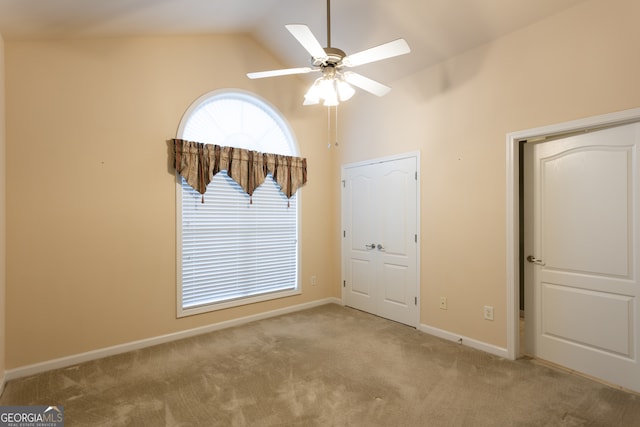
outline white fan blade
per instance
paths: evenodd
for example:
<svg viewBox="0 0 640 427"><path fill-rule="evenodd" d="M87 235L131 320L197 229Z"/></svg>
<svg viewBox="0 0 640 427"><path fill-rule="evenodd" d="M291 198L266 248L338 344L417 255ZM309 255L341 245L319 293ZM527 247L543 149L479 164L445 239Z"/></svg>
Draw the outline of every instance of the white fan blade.
<svg viewBox="0 0 640 427"><path fill-rule="evenodd" d="M303 24L289 24L285 26L289 31L307 51L313 58L323 60L327 58L327 55L321 45L308 27Z"/></svg>
<svg viewBox="0 0 640 427"><path fill-rule="evenodd" d="M353 67L401 55L409 53L411 51L409 46L404 39L397 39L397 40L380 45L345 57L342 61L346 66Z"/></svg>
<svg viewBox="0 0 640 427"><path fill-rule="evenodd" d="M345 80L350 84L378 96L383 96L387 94L391 89L391 88L373 80L356 73L348 71L343 73L343 75Z"/></svg>
<svg viewBox="0 0 640 427"><path fill-rule="evenodd" d="M309 67L302 67L300 68L295 68L275 70L256 72L247 73L247 76L251 79L256 79L270 77L289 75L296 74L304 74L315 71L317 70Z"/></svg>

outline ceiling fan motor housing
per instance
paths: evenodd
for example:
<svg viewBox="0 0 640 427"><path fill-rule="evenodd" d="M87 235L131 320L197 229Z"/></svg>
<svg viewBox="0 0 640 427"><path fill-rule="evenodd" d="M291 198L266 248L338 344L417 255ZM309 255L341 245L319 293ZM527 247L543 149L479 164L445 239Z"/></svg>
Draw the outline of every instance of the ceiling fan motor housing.
<svg viewBox="0 0 640 427"><path fill-rule="evenodd" d="M311 58L311 61L314 66L322 67L329 66L338 67L342 65L342 58L346 57L346 53L340 49L331 47L325 47L324 50L327 56L326 58L317 59L315 58Z"/></svg>

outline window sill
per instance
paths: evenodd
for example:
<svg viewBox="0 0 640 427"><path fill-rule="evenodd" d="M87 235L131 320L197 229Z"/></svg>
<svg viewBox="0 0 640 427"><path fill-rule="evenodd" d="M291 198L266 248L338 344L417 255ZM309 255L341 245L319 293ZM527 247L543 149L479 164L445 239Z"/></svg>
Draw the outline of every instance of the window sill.
<svg viewBox="0 0 640 427"><path fill-rule="evenodd" d="M291 290L274 292L250 297L236 299L228 301L197 306L190 308L182 308L180 299L178 302L177 318L179 318L221 310L236 307L277 299L299 295L302 293L300 289L296 288Z"/></svg>

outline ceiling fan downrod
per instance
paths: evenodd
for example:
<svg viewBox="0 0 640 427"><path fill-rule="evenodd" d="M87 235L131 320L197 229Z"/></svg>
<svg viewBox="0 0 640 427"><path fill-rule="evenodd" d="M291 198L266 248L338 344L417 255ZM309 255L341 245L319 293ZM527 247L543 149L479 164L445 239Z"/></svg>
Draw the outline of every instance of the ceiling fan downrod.
<svg viewBox="0 0 640 427"><path fill-rule="evenodd" d="M330 0L327 0L327 47L331 49L331 27L330 23L331 19L330 6Z"/></svg>

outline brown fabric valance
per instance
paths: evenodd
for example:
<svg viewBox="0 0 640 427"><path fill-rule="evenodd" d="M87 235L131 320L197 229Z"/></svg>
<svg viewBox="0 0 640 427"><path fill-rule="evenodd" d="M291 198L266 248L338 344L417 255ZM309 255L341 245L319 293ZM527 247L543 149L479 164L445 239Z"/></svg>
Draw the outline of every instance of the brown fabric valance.
<svg viewBox="0 0 640 427"><path fill-rule="evenodd" d="M186 181L195 190L204 195L208 184L219 171L226 170L229 177L239 184L250 197L256 188L263 183L268 173L272 174L273 179L278 183L283 193L289 198L307 181L307 170L306 159L297 157L264 153L244 149L207 144L179 139L173 139L175 158L175 169Z"/></svg>

